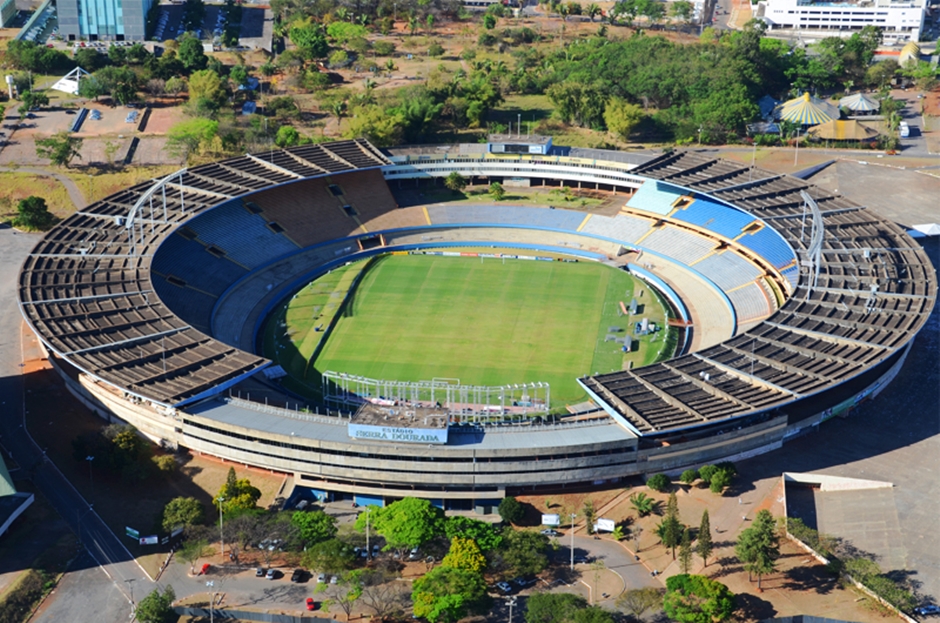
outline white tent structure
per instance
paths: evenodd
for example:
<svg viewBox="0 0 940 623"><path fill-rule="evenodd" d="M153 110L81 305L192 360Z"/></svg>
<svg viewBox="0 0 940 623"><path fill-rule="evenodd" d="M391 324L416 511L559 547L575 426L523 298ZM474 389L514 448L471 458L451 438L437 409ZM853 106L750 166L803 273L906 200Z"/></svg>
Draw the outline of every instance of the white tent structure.
<svg viewBox="0 0 940 623"><path fill-rule="evenodd" d="M81 67L77 67L71 71L56 82L51 88L72 95L78 95L79 89L79 82L81 78L90 76L89 72L85 71Z"/></svg>
<svg viewBox="0 0 940 623"><path fill-rule="evenodd" d="M931 236L940 235L940 224L936 223L931 223L927 224L914 225L913 229L927 236Z"/></svg>

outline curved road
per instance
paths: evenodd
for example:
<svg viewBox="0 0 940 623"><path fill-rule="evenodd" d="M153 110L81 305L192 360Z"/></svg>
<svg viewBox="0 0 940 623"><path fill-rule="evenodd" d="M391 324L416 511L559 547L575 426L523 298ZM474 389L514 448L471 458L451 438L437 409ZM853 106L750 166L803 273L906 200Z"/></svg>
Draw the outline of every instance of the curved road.
<svg viewBox="0 0 940 623"><path fill-rule="evenodd" d="M21 338L22 319L16 304L17 273L24 259L38 240L38 235L24 234L7 227L0 229L0 442L5 450L32 480L35 485L61 516L79 536L87 551L112 581L118 592L110 591L116 598L124 600L120 608L129 614L131 591L137 598L150 592L155 585L143 572L125 547L32 439L25 427L24 385L21 366L23 360ZM76 621L97 621L107 604L101 602L99 611L82 612L80 618L69 617Z"/></svg>

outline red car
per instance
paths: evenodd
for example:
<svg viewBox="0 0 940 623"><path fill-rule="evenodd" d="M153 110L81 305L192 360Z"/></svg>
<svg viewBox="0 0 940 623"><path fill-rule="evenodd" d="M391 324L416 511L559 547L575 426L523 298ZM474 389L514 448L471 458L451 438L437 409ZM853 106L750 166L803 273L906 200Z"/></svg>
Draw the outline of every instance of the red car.
<svg viewBox="0 0 940 623"><path fill-rule="evenodd" d="M306 600L306 607L308 611L313 611L316 609L316 605L314 599L309 597Z"/></svg>

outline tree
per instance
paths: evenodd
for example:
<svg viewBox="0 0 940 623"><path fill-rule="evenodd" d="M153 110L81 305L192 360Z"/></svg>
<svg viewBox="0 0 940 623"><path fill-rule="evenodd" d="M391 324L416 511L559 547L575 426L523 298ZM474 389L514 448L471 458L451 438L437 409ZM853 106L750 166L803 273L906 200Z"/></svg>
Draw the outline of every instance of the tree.
<svg viewBox="0 0 940 623"><path fill-rule="evenodd" d="M482 552L488 552L500 547L503 541L503 536L490 523L462 516L448 517L444 525L445 536L450 539L461 537L473 539Z"/></svg>
<svg viewBox="0 0 940 623"><path fill-rule="evenodd" d="M84 98L89 99L94 98L96 102L100 96L108 93L109 92L105 85L99 80L93 76L86 76L81 79L78 84L79 90L79 95Z"/></svg>
<svg viewBox="0 0 940 623"><path fill-rule="evenodd" d="M678 559L680 569L683 574L688 574L692 564L692 557L693 553L690 534L688 528L685 528L682 533L682 537L680 543Z"/></svg>
<svg viewBox="0 0 940 623"><path fill-rule="evenodd" d="M704 509L699 529L697 536L696 551L703 560L703 564L707 567L707 562L708 558L712 552L713 546L710 529L710 520L708 510Z"/></svg>
<svg viewBox="0 0 940 623"><path fill-rule="evenodd" d="M456 536L451 539L451 544L448 553L442 560L442 564L446 566L467 570L472 572L481 573L485 570L487 563L486 559L477 543L473 539Z"/></svg>
<svg viewBox="0 0 940 623"><path fill-rule="evenodd" d="M647 479L646 484L652 490L659 492L664 492L668 490L671 484L671 481L667 475L659 473L652 476Z"/></svg>
<svg viewBox="0 0 940 623"><path fill-rule="evenodd" d="M444 517L443 512L426 500L414 498L403 498L383 508L371 506L368 511L372 529L386 539L386 549L409 549L423 545L443 533ZM364 512L359 514L355 524L357 530L364 532L367 514Z"/></svg>
<svg viewBox="0 0 940 623"><path fill-rule="evenodd" d="M774 518L768 510L764 509L759 512L750 526L741 532L735 547L735 554L749 572L749 581L752 573L758 575L758 589L761 589L761 579L764 574L772 573L776 568L776 560L780 557L779 546L779 537L777 533Z"/></svg>
<svg viewBox="0 0 940 623"><path fill-rule="evenodd" d="M680 481L684 484L688 485L692 485L699 477L699 472L695 469L686 469L680 476Z"/></svg>
<svg viewBox="0 0 940 623"><path fill-rule="evenodd" d="M204 109L213 114L224 102L226 97L223 81L217 73L209 69L205 69L193 72L189 79L188 88L190 107L196 111Z"/></svg>
<svg viewBox="0 0 940 623"><path fill-rule="evenodd" d="M435 41L436 42L432 42L428 49L428 56L436 58L441 56L444 54L445 50L440 43Z"/></svg>
<svg viewBox="0 0 940 623"><path fill-rule="evenodd" d="M631 505L637 513L639 517L644 517L652 513L657 509L659 502L642 492L632 493L629 499Z"/></svg>
<svg viewBox="0 0 940 623"><path fill-rule="evenodd" d="M119 65L123 65L127 60L127 48L118 46L111 45L108 50L107 57L112 64Z"/></svg>
<svg viewBox="0 0 940 623"><path fill-rule="evenodd" d="M347 622L350 618L352 609L362 593L361 578L362 572L360 569L339 574L338 582L325 585L325 589L331 603L340 606L346 616Z"/></svg>
<svg viewBox="0 0 940 623"><path fill-rule="evenodd" d="M497 23L497 18L490 13L486 13L483 17L483 25L486 30L493 30Z"/></svg>
<svg viewBox="0 0 940 623"><path fill-rule="evenodd" d="M889 59L872 65L866 70L865 80L867 84L878 89L884 88L890 84L901 68L895 59Z"/></svg>
<svg viewBox="0 0 940 623"><path fill-rule="evenodd" d="M226 483L212 501L215 507L221 502L224 513L243 510L251 510L256 508L257 502L261 496L261 491L252 485L249 479L237 479L234 468L230 468Z"/></svg>
<svg viewBox="0 0 940 623"><path fill-rule="evenodd" d="M673 17L681 21L686 23L690 22L693 14L694 7L693 3L688 0L677 0L670 5L670 12Z"/></svg>
<svg viewBox="0 0 940 623"><path fill-rule="evenodd" d="M710 490L714 493L720 494L731 484L732 476L730 472L723 470L717 470L712 476L709 483Z"/></svg>
<svg viewBox="0 0 940 623"><path fill-rule="evenodd" d="M432 623L453 623L471 613L482 613L487 608L489 600L486 590L486 584L482 574L452 567L441 566L434 569L413 583L412 597L414 616L425 618Z"/></svg>
<svg viewBox="0 0 940 623"><path fill-rule="evenodd" d="M300 134L293 126L287 125L279 126L275 139L275 144L281 148L294 146L300 143Z"/></svg>
<svg viewBox="0 0 940 623"><path fill-rule="evenodd" d="M29 196L19 201L17 207L18 214L15 220L14 226L26 229L43 231L49 229L55 221L55 217L49 212L44 198L37 196Z"/></svg>
<svg viewBox="0 0 940 623"><path fill-rule="evenodd" d="M586 600L581 596L569 593L554 593L542 592L531 595L526 602L525 623L567 623L573 620L575 613L588 607Z"/></svg>
<svg viewBox="0 0 940 623"><path fill-rule="evenodd" d="M676 556L676 549L681 540L684 528L679 519L676 496L673 492L669 498L665 515L663 520L659 525L657 529L658 534L664 546L672 550L673 559L675 560Z"/></svg>
<svg viewBox="0 0 940 623"><path fill-rule="evenodd" d="M315 59L324 58L327 54L329 50L329 45L323 28L318 24L314 24L309 22L301 22L296 25L291 27L289 31L289 38L301 51L304 57L310 59Z"/></svg>
<svg viewBox="0 0 940 623"><path fill-rule="evenodd" d="M595 3L590 3L584 12L589 16L593 23L595 16L602 15L602 9Z"/></svg>
<svg viewBox="0 0 940 623"><path fill-rule="evenodd" d="M639 106L630 103L623 99L614 97L609 100L604 110L604 121L609 131L623 140L628 140L630 135L636 127L646 116L645 111Z"/></svg>
<svg viewBox="0 0 940 623"><path fill-rule="evenodd" d="M185 0L183 7L183 18L182 22L186 31L191 32L195 31L201 28L206 14L206 9L203 0Z"/></svg>
<svg viewBox="0 0 940 623"><path fill-rule="evenodd" d="M724 584L699 575L680 574L667 578L666 591L663 602L663 608L667 616L680 623L720 623L731 618L735 608L735 596Z"/></svg>
<svg viewBox="0 0 940 623"><path fill-rule="evenodd" d="M306 546L311 546L332 538L336 535L337 530L336 525L337 519L320 510L306 512L302 511L295 512L291 516L291 523L298 531L300 538Z"/></svg>
<svg viewBox="0 0 940 623"><path fill-rule="evenodd" d="M548 566L548 559L547 555L550 545L548 537L534 530L514 530L508 527L504 532L504 546L500 552L502 562L511 572L515 576L535 576Z"/></svg>
<svg viewBox="0 0 940 623"><path fill-rule="evenodd" d="M302 557L302 566L330 574L336 574L352 568L356 558L354 550L346 543L334 537L307 548Z"/></svg>
<svg viewBox="0 0 940 623"><path fill-rule="evenodd" d="M174 76L166 80L165 87L165 92L175 97L187 89L187 82L182 78Z"/></svg>
<svg viewBox="0 0 940 623"><path fill-rule="evenodd" d="M26 115L29 111L49 104L49 98L45 93L28 90L24 92L20 95L21 106L18 108L18 112L21 118Z"/></svg>
<svg viewBox="0 0 940 623"><path fill-rule="evenodd" d="M661 607L663 602L663 590L651 587L630 589L621 594L617 599L615 603L618 608L624 610L638 620L650 609Z"/></svg>
<svg viewBox="0 0 940 623"><path fill-rule="evenodd" d="M250 76L248 68L242 63L231 68L229 74L229 78L236 87L246 85Z"/></svg>
<svg viewBox="0 0 940 623"><path fill-rule="evenodd" d="M193 35L189 33L185 33L178 39L179 46L175 57L181 62L184 69L190 72L205 69L209 58L205 55L201 41Z"/></svg>
<svg viewBox="0 0 940 623"><path fill-rule="evenodd" d="M502 500L498 506L498 513L503 521L510 524L517 524L524 518L525 512L524 506L516 498L511 496L507 496ZM493 184L498 184L494 182L490 187L491 195L493 192ZM498 185L499 192L503 193L501 185Z"/></svg>
<svg viewBox="0 0 940 623"><path fill-rule="evenodd" d="M178 620L178 616L171 607L175 599L175 593L171 585L167 585L165 589L156 588L138 603L134 612L134 617L141 623L174 623Z"/></svg>
<svg viewBox="0 0 940 623"><path fill-rule="evenodd" d="M455 193L461 193L465 188L467 184L467 180L457 171L452 171L445 179L445 186Z"/></svg>
<svg viewBox="0 0 940 623"><path fill-rule="evenodd" d="M209 547L208 541L204 539L195 539L186 541L181 545L178 551L178 556L185 562L190 563L190 574L194 574L196 562L201 558L210 554L212 551Z"/></svg>
<svg viewBox="0 0 940 623"><path fill-rule="evenodd" d="M205 511L203 506L197 499L190 497L177 497L169 501L164 508L161 525L164 531L170 532L177 528L201 524L204 520Z"/></svg>
<svg viewBox="0 0 940 623"><path fill-rule="evenodd" d="M596 510L593 501L587 498L582 509L582 516L584 517L588 534L594 534L594 525L596 517Z"/></svg>
<svg viewBox="0 0 940 623"><path fill-rule="evenodd" d="M489 186L489 193L492 199L497 202L500 201L505 197L506 193L502 184L498 182L492 182Z"/></svg>
<svg viewBox="0 0 940 623"><path fill-rule="evenodd" d="M396 576L386 570L378 569L368 569L363 571L361 578L362 592L359 600L373 612L376 618L383 619L393 614L402 612L409 597L404 588L404 583L395 581Z"/></svg>
<svg viewBox="0 0 940 623"><path fill-rule="evenodd" d="M210 119L196 118L188 120L181 121L169 129L166 150L173 154L185 157L205 147L218 133L218 122Z"/></svg>
<svg viewBox="0 0 940 623"><path fill-rule="evenodd" d="M37 156L41 158L48 159L54 165L67 167L73 157L81 158L80 150L84 140L73 136L68 131L64 131L55 134L48 138L35 140L35 145Z"/></svg>

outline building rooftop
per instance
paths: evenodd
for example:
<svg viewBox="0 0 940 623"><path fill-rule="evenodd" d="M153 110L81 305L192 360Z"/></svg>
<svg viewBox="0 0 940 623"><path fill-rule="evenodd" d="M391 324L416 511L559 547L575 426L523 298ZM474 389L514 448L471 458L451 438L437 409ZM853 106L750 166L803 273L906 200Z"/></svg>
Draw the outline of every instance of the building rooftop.
<svg viewBox="0 0 940 623"><path fill-rule="evenodd" d="M529 134L525 135L513 134L490 134L488 137L488 142L493 143L520 143L544 145L550 144L552 140L551 136Z"/></svg>
<svg viewBox="0 0 940 623"><path fill-rule="evenodd" d="M376 426L390 426L410 428L421 428L442 429L447 427L449 417L446 409L433 407L400 405L392 406L383 406L367 402L363 404L351 420L351 423L356 424Z"/></svg>

